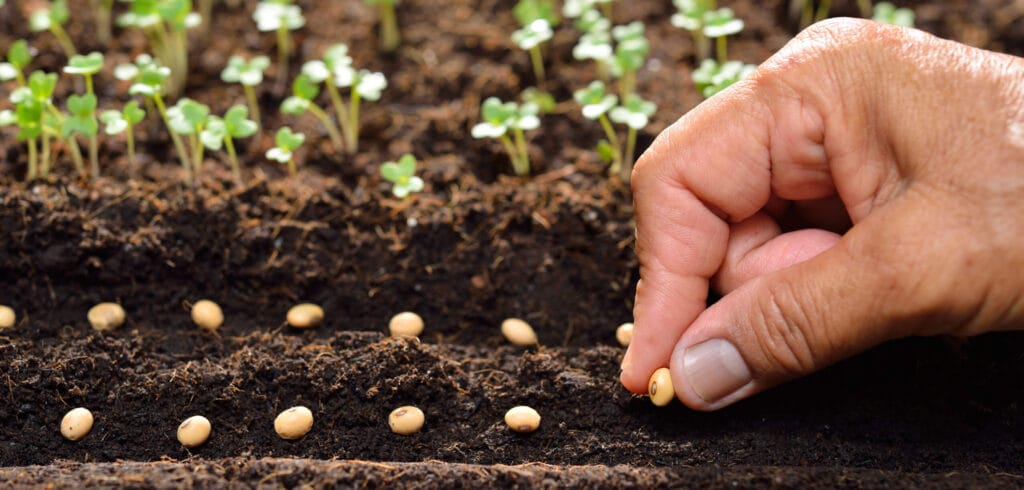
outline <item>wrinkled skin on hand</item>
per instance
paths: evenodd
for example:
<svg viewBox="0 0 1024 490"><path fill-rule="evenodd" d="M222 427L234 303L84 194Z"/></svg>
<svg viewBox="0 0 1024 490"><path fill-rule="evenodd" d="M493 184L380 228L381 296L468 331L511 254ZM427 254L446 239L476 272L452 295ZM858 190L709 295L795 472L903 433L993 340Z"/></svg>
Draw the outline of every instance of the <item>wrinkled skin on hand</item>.
<svg viewBox="0 0 1024 490"><path fill-rule="evenodd" d="M897 337L942 334L969 336L992 331L1024 328L1024 59L971 48L917 31L860 20L834 19L809 27L749 77L691 111L660 135L636 165L633 178L640 274L634 313L635 334L623 362L622 382L631 392L645 393L648 378L657 368L669 365L678 398L690 408L712 411ZM709 285L724 294L720 301L706 308Z"/></svg>

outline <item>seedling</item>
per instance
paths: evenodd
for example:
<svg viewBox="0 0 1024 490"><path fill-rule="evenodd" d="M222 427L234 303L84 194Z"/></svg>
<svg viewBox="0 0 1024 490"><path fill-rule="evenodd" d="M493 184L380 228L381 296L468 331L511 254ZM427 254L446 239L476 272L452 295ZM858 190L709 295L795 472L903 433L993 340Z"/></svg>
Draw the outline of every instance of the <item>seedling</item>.
<svg viewBox="0 0 1024 490"><path fill-rule="evenodd" d="M619 96L624 99L635 92L637 71L642 68L649 51L649 44L644 35L645 28L643 22L635 21L627 25L617 26L612 29L612 35L616 41L616 45L612 67L612 74L619 78Z"/></svg>
<svg viewBox="0 0 1024 490"><path fill-rule="evenodd" d="M614 122L627 125L627 136L625 149L622 160L621 168L615 168L614 166L610 169L612 173L619 173L624 181L628 181L631 175L636 144L637 132L648 124L650 116L654 114L656 107L654 103L645 100L636 94L631 94L626 97L621 105L612 109L609 114L610 119Z"/></svg>
<svg viewBox="0 0 1024 490"><path fill-rule="evenodd" d="M704 33L704 22L705 14L715 9L715 0L672 0L677 10L671 18L671 22L674 26L685 29L691 33L695 48L695 57L700 60L708 58L710 51L710 45Z"/></svg>
<svg viewBox="0 0 1024 490"><path fill-rule="evenodd" d="M523 28L513 32L512 39L520 48L528 52L536 79L538 85L542 85L545 78L545 71L541 46L553 36L553 27L558 21L554 6L549 0L520 0L514 8L513 12Z"/></svg>
<svg viewBox="0 0 1024 490"><path fill-rule="evenodd" d="M248 118L248 111L245 106L237 105L229 108L222 119L216 116L210 116L200 134L200 139L205 147L215 151L225 148L229 157L229 162L235 179L241 181L241 173L235 148L234 140L240 138L247 138L257 133L258 127L256 123Z"/></svg>
<svg viewBox="0 0 1024 490"><path fill-rule="evenodd" d="M410 154L403 154L397 162L385 162L380 169L381 176L386 180L393 183L392 192L394 196L400 199L407 197L410 193L414 193L422 191L424 184L423 180L415 175L416 167L416 158ZM415 313L408 312L399 315L392 319L391 324L392 335L394 334L396 325L400 325L400 330L407 332L414 330L413 325L419 317L411 318ZM422 319L418 319L419 329L422 332ZM418 335L418 332L412 335Z"/></svg>
<svg viewBox="0 0 1024 490"><path fill-rule="evenodd" d="M63 131L66 137L70 137L74 134L80 134L89 138L89 152L90 166L93 178L98 177L100 172L98 162L98 125L95 114L97 105L97 99L94 92L93 76L101 71L104 63L104 56L98 52L93 52L87 55L75 55L70 58L68 64L64 69L64 73L83 76L85 80L86 92L85 96L76 100L76 96L71 96L67 103L71 116L65 123Z"/></svg>
<svg viewBox="0 0 1024 490"><path fill-rule="evenodd" d="M184 446L188 448L198 447L207 441L211 432L211 422L205 417L197 415L188 418L179 425L176 435L179 442Z"/></svg>
<svg viewBox="0 0 1024 490"><path fill-rule="evenodd" d="M424 425L425 419L423 411L417 407L413 406L403 406L392 411L389 415L388 419L390 428L394 433L402 435L411 435L420 431Z"/></svg>
<svg viewBox="0 0 1024 490"><path fill-rule="evenodd" d="M109 135L116 135L122 133L126 133L126 139L129 161L134 165L136 161L135 155L134 136L133 130L135 126L145 118L146 112L139 105L137 101L129 101L121 111L112 110L104 111L100 116L100 121L104 123L105 127L105 133Z"/></svg>
<svg viewBox="0 0 1024 490"><path fill-rule="evenodd" d="M515 432L524 433L529 433L538 429L541 421L539 413L533 408L526 406L517 406L508 410L505 415L504 420L507 426Z"/></svg>
<svg viewBox="0 0 1024 490"><path fill-rule="evenodd" d="M744 24L741 19L736 18L732 10L728 8L722 8L705 13L703 32L705 36L716 40L716 56L719 63L723 64L728 61L727 42L727 36L736 34L742 31Z"/></svg>
<svg viewBox="0 0 1024 490"><path fill-rule="evenodd" d="M579 61L591 60L595 62L599 77L604 83L609 83L609 67L614 61L614 50L612 46L611 23L596 10L588 10L577 18L576 25L583 33L573 50L573 57Z"/></svg>
<svg viewBox="0 0 1024 490"><path fill-rule="evenodd" d="M171 79L164 84L165 92L170 95L177 95L183 90L188 72L188 58L187 31L201 24L203 19L200 14L192 12L192 0L120 0L130 4L129 11L119 16L117 23L123 27L134 27L143 31L153 52L161 63L169 67L171 71Z"/></svg>
<svg viewBox="0 0 1024 490"><path fill-rule="evenodd" d="M508 318L501 323L501 334L512 344L519 347L530 347L538 344L538 338L533 328L526 321L516 318Z"/></svg>
<svg viewBox="0 0 1024 490"><path fill-rule="evenodd" d="M165 102L162 95L165 82L171 74L170 68L157 64L149 55L139 55L136 59L134 64L123 64L116 67L114 73L117 79L132 82L128 93L146 97L153 102L163 121L168 130L182 165L186 173L186 180L191 180L191 168L185 146L177 132L173 130Z"/></svg>
<svg viewBox="0 0 1024 490"><path fill-rule="evenodd" d="M85 437L90 431L94 422L93 414L87 409L83 407L79 407L71 410L63 417L60 426L61 434L67 439L71 441L77 441Z"/></svg>
<svg viewBox="0 0 1024 490"><path fill-rule="evenodd" d="M63 26L67 23L70 15L66 0L53 0L52 2L46 3L31 13L29 17L29 29L34 32L48 31L52 33L69 59L73 56L77 54L75 47Z"/></svg>
<svg viewBox="0 0 1024 490"><path fill-rule="evenodd" d="M592 10L599 4L603 17L610 19L613 17L612 12L614 0L565 0L562 12L565 17L575 19L580 17L588 11Z"/></svg>
<svg viewBox="0 0 1024 490"><path fill-rule="evenodd" d="M324 83L334 106L342 131L345 136L345 145L348 152L353 153L358 151L359 134L360 130L359 122L360 104L363 99L373 101L378 101L387 85L387 80L382 73L369 71L364 69L357 70L351 66L352 59L348 56L348 47L343 44L335 44L327 49L322 59L309 61L303 65L301 74L319 90L319 84ZM337 88L350 88L350 99L347 105ZM308 91L315 97L313 90Z"/></svg>
<svg viewBox="0 0 1024 490"><path fill-rule="evenodd" d="M828 17L831 7L831 0L821 0L815 8L815 0L792 0L790 4L790 15L795 17L798 11L800 19L800 28L805 28L811 24L822 20ZM862 14L866 17L870 11L870 0L858 0L858 5Z"/></svg>
<svg viewBox="0 0 1024 490"><path fill-rule="evenodd" d="M258 30L263 32L274 31L277 39L278 73L278 87L282 89L288 73L288 60L294 50L289 31L301 29L306 23L300 6L292 4L292 0L265 0L258 3L252 17L256 21Z"/></svg>
<svg viewBox="0 0 1024 490"><path fill-rule="evenodd" d="M906 8L896 8L891 2L881 2L874 6L873 20L879 22L906 27L914 27L915 21L915 15L912 9Z"/></svg>
<svg viewBox="0 0 1024 490"><path fill-rule="evenodd" d="M264 72L270 65L270 59L265 56L257 56L247 61L240 56L231 56L221 75L221 80L230 83L239 83L243 86L250 113L258 128L261 124L259 105L254 88L262 83Z"/></svg>
<svg viewBox="0 0 1024 490"><path fill-rule="evenodd" d="M313 422L313 414L307 407L301 406L295 406L280 413L276 418L274 422L274 426L275 430L281 438L291 440L299 439L305 435L311 430Z"/></svg>
<svg viewBox="0 0 1024 490"><path fill-rule="evenodd" d="M31 62L32 57L26 41L24 40L16 40L9 48L7 54L7 62L0 63L0 82L15 80L19 87L23 87L26 82L24 76L24 71Z"/></svg>
<svg viewBox="0 0 1024 490"><path fill-rule="evenodd" d="M96 31L97 37L100 43L106 45L109 41L111 37L111 20L113 5L113 0L93 0L93 7L96 19Z"/></svg>
<svg viewBox="0 0 1024 490"><path fill-rule="evenodd" d="M481 114L483 121L473 127L471 133L474 138L495 138L501 141L509 155L515 173L519 176L527 176L530 171L530 161L524 131L535 129L540 126L540 120L537 114L539 109L536 105L531 103L517 104L513 102L503 102L496 97L490 97L484 101L481 107ZM511 131L512 139L508 136Z"/></svg>
<svg viewBox="0 0 1024 490"><path fill-rule="evenodd" d="M664 367L656 370L652 375L648 384L648 394L652 403L657 406L662 407L668 405L675 397L674 387L672 381L669 369Z"/></svg>
<svg viewBox="0 0 1024 490"><path fill-rule="evenodd" d="M224 315L220 305L210 300L204 299L197 302L192 306L190 315L194 323L202 329L209 331L216 331L224 323Z"/></svg>
<svg viewBox="0 0 1024 490"><path fill-rule="evenodd" d="M395 5L398 0L363 0L370 5L378 5L380 14L380 26L379 43L382 49L389 52L395 50L399 47L401 40L395 12Z"/></svg>
<svg viewBox="0 0 1024 490"><path fill-rule="evenodd" d="M64 137L65 122L68 118L53 105L52 96L57 84L57 74L35 71L29 77L25 86L15 89L10 95L10 100L15 106L14 111L0 111L0 126L16 125L19 129L18 141L26 141L28 148L28 165L27 180L33 180L38 177L47 177L50 169L50 142L53 137L64 139L72 156L76 169L80 173L85 173L80 150L74 137ZM84 109L84 103L76 100L75 107Z"/></svg>
<svg viewBox="0 0 1024 490"><path fill-rule="evenodd" d="M601 141L598 146L598 151L606 161L611 161L613 169L617 170L622 168L622 148L617 135L607 114L619 103L616 95L607 93L603 81L594 81L587 88L578 90L574 94L575 101L581 105L583 116L588 119L598 121L605 133L606 139Z"/></svg>
<svg viewBox="0 0 1024 490"><path fill-rule="evenodd" d="M305 135L301 133L293 133L289 127L283 127L276 133L275 140L276 146L266 152L266 158L288 165L289 171L292 175L298 172L294 160L294 152L305 142ZM298 305L288 312L288 323L297 328L309 328L319 323L323 317L322 309L314 305Z"/></svg>
<svg viewBox="0 0 1024 490"><path fill-rule="evenodd" d="M739 61L729 61L721 65L713 59L707 59L693 72L692 78L697 88L706 99L748 76L756 70L756 66L751 64L745 64Z"/></svg>
<svg viewBox="0 0 1024 490"><path fill-rule="evenodd" d="M201 169L205 146L200 138L209 119L210 107L188 98L183 98L167 110L169 127L172 132L187 137L191 151L192 170L197 176Z"/></svg>
<svg viewBox="0 0 1024 490"><path fill-rule="evenodd" d="M293 81L293 95L287 98L282 102L281 111L287 114L299 116L308 111L321 122L328 134L336 150L343 147L343 142L336 126L327 113L316 104L315 99L320 93L319 84L315 82L306 74L301 74Z"/></svg>

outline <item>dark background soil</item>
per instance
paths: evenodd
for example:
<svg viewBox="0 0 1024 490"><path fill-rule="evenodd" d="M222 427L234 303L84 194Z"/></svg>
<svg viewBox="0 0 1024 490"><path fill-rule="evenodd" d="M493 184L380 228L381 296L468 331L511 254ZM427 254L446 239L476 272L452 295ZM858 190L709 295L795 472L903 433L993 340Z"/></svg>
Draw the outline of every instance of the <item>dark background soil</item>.
<svg viewBox="0 0 1024 490"><path fill-rule="evenodd" d="M512 179L500 145L469 138L483 96L511 97L533 80L527 58L510 44L512 1L407 0L399 16L406 42L397 54L378 56L372 28L376 13L358 1L301 1L310 24L297 36L305 60L332 42L348 41L357 65L386 72L391 84L380 103L365 106L363 152L352 158L313 143L304 154L306 171L291 179L258 155L271 144L269 137L245 144L246 185L237 187L212 156L198 191L182 187L174 158L156 123L144 128L136 180L116 140L103 144L105 179L79 182L64 161L50 183L21 184L25 155L10 131L0 131L0 303L15 306L20 324L0 335L0 466L51 465L0 470L0 478L18 486L42 482L135 486L238 483L292 486L301 483L375 485L437 481L472 488L489 481L503 485L670 485L766 487L1021 485L1024 466L1024 334L1007 333L969 340L911 339L892 343L718 413L693 413L677 403L659 410L619 386L614 326L629 319L636 273L629 189L605 176L590 150L601 131L581 118L571 103L531 138L535 177ZM617 5L616 21L644 19L653 57L640 79L641 92L660 105L645 141L701 100L689 83L691 52L687 36L667 23L670 1L638 0ZM221 110L243 100L240 88L220 84L218 71L229 53L273 52L272 36L257 34L247 13L219 7L209 38L194 37L188 95ZM916 2L919 25L939 35L1019 55L1024 51L1024 19L1013 19L1015 2ZM729 2L749 25L729 51L747 62L761 62L794 34L781 2ZM420 156L428 191L404 203L386 197L376 166L407 150ZM562 101L594 76L588 66L569 62L574 31L561 28L550 51L549 88ZM28 37L40 53L35 66L56 70L64 60L49 34L27 35L17 1L0 10L0 52L15 38ZM302 402L316 414L314 430L301 441L283 442L271 430L275 413ZM497 327L508 315L526 318L537 328L544 349L525 351L504 346ZM128 325L110 335L93 334L84 313L98 301L118 301L128 310ZM109 68L143 49L141 36L128 32L109 53L101 106L125 101L124 87L111 82ZM422 343L385 339L387 319L402 309L419 312L428 323ZM424 432L405 439L389 432L385 416L402 404L418 404L428 415ZM202 333L189 322L187 305L204 297L222 304L228 321L218 334ZM282 326L286 308L301 300L323 304L328 318L317 330L300 332ZM203 413L215 426L210 443L188 452L173 439L179 421ZM61 439L57 427L64 412L87 405L98 419L91 435L75 444ZM541 431L525 436L508 433L500 418L515 404L533 405L543 416ZM261 97L267 128L297 123L274 110L281 99L267 88ZM83 52L94 48L87 14L69 28ZM427 463L413 465L261 459L267 456ZM161 461L169 458L187 463L80 465L65 462ZM304 119L296 124L312 136L319 128ZM837 2L835 13L854 13L846 2ZM71 1L77 12L88 13L86 1Z"/></svg>

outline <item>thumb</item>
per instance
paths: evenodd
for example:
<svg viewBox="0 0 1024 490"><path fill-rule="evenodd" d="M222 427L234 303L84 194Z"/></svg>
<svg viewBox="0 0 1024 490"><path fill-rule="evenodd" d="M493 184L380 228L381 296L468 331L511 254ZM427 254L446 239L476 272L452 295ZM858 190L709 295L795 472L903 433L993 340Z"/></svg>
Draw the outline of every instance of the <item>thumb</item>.
<svg viewBox="0 0 1024 490"><path fill-rule="evenodd" d="M909 260L901 256L900 226L905 226L911 219L900 219L900 210L886 206L853 228L831 248L805 262L752 279L704 311L684 333L672 353L670 367L677 395L686 405L699 410L717 409L781 383L815 371L887 340L916 333L912 323L921 301L920 289L907 288ZM923 279L917 276L912 285Z"/></svg>

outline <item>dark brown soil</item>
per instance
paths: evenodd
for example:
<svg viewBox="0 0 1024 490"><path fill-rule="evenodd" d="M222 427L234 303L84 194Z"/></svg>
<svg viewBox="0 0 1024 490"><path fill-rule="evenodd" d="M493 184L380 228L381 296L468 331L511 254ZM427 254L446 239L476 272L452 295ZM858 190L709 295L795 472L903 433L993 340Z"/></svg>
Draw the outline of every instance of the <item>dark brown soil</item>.
<svg viewBox="0 0 1024 490"><path fill-rule="evenodd" d="M357 64L387 73L391 85L380 103L365 107L363 152L351 158L314 143L304 155L306 170L292 179L257 156L272 143L268 138L246 145L246 185L236 186L213 156L197 190L182 187L174 158L156 123L144 129L140 169L130 169L118 141L104 143L104 179L79 182L64 162L52 182L24 185L24 149L0 130L0 303L15 306L20 323L0 336L0 468L0 480L17 487L40 484L150 487L260 485L540 486L937 487L1024 485L1024 334L989 335L965 343L933 338L898 341L718 413L693 413L677 403L659 410L617 384L620 349L614 342L614 326L629 319L636 273L630 198L626 185L606 178L590 149L601 133L569 104L533 136L534 177L512 179L500 146L468 137L482 96L511 97L533 80L527 58L509 42L511 1L408 0L399 14L406 42L398 54L377 56L372 28L375 12L358 1L301 1L310 22L297 38L306 59L334 41L349 42ZM646 140L701 100L689 85L690 44L667 20L670 1L636 0L618 5L617 20L645 19L655 61L641 75L641 91L660 105ZM208 39L195 38L188 95L221 110L242 99L240 91L217 81L227 53L272 52L271 36L258 35L246 13L221 6ZM1024 19L1013 20L1012 2L919 2L919 25L941 35L1020 55L1024 50ZM760 62L792 37L783 4L731 2L749 27L730 51L748 62ZM404 202L388 198L376 167L407 150L420 157L428 191ZM562 101L592 77L589 67L570 62L573 31L564 27L554 41L548 89ZM315 429L300 441L282 441L271 430L275 413L300 402L314 410ZM84 318L90 305L117 300L128 310L128 325L110 335L93 334ZM543 348L525 351L504 346L497 327L506 316L524 317L537 328ZM422 343L383 338L389 316L405 309L421 313L428 325ZM187 305L204 297L221 303L228 321L217 335L200 331L189 322ZM212 440L189 453L173 437L181 419L203 413L214 423ZM56 427L65 411L85 405L97 415L93 432L77 444L62 439ZM301 300L322 304L328 317L318 329L300 332L282 326L286 308ZM385 424L391 408L415 403L428 414L423 433L396 437ZM506 408L529 403L544 416L540 431L526 436L510 433L501 422ZM0 52L14 38L27 36L16 1L0 9ZM54 70L64 61L50 35L29 38L40 51L36 66ZM140 36L128 33L108 53L108 68L142 49ZM262 96L266 128L295 123L274 110L281 98L268 90ZM86 16L69 29L83 51L94 48ZM100 106L125 100L124 89L107 79ZM296 125L313 136L319 129L304 119ZM853 13L852 5L837 1L837 13Z"/></svg>

